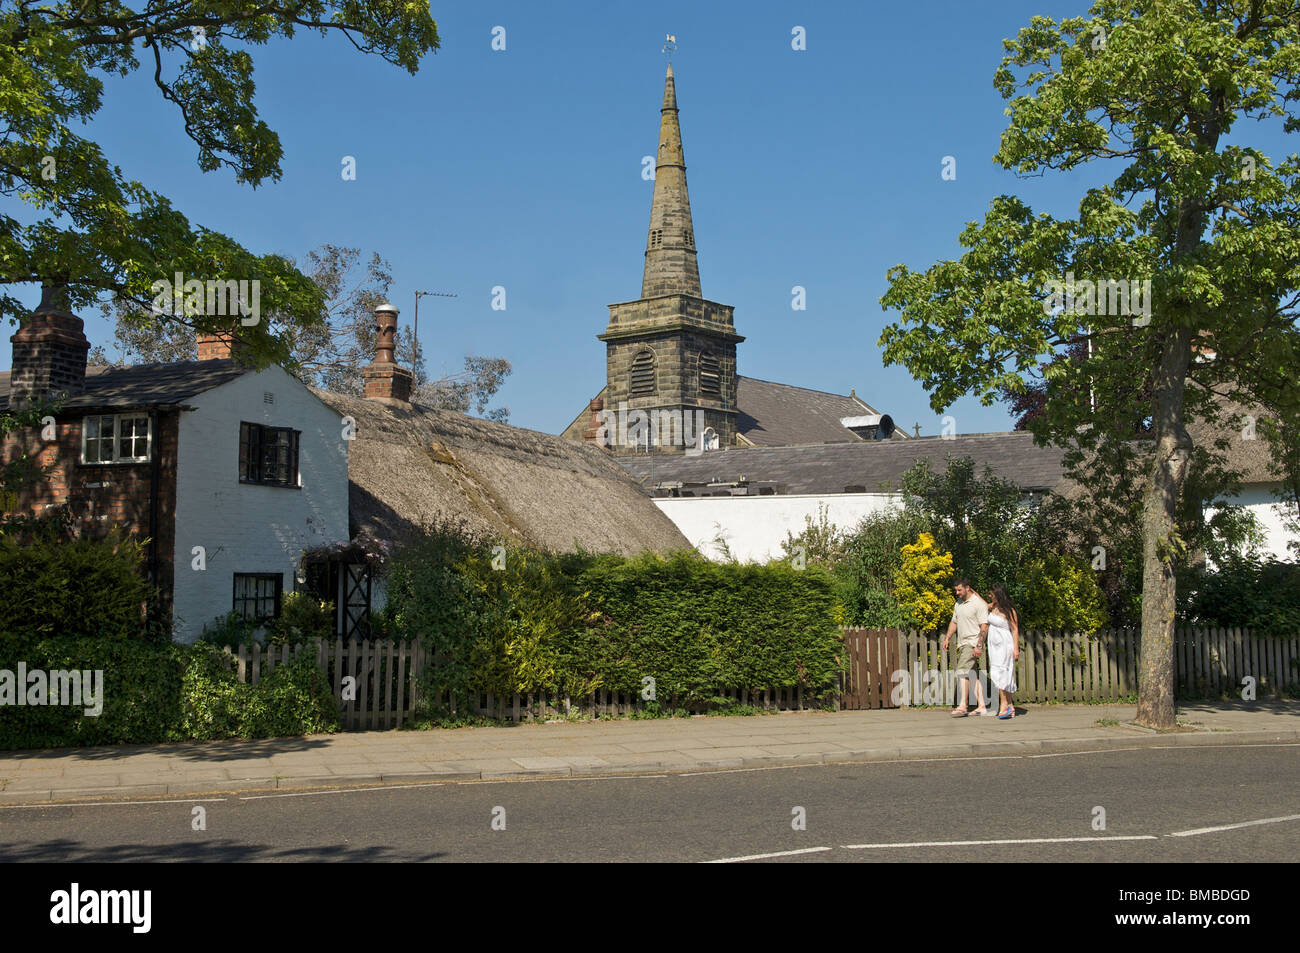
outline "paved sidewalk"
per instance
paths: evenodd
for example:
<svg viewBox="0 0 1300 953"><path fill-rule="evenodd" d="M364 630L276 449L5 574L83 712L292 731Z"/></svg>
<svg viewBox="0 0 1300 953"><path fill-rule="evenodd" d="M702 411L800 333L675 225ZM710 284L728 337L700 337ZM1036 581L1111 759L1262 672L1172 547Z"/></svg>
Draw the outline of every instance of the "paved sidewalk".
<svg viewBox="0 0 1300 953"><path fill-rule="evenodd" d="M347 733L267 740L0 752L0 803L29 803L80 798L181 796L232 791L323 788L416 782L697 771L802 764L1041 754L1118 748L1300 742L1300 702L1248 704L1199 704L1180 708L1179 721L1197 730L1158 734L1122 726L1136 714L1132 705L1028 706L1017 718L1001 722L992 717L951 718L947 709L911 709L825 713L786 713L761 716L539 724L442 730Z"/></svg>

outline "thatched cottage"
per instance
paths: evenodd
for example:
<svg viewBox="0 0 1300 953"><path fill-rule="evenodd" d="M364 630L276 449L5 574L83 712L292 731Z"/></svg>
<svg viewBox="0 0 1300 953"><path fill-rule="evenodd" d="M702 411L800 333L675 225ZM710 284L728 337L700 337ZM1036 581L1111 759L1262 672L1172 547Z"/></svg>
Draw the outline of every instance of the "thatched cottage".
<svg viewBox="0 0 1300 953"><path fill-rule="evenodd" d="M178 640L191 642L217 617L233 613L259 622L280 614L283 593L304 587L336 603L336 630L347 638L367 631L367 618L382 596L354 543L359 533L390 543L412 529L437 520L461 521L497 539L543 547L629 553L687 547L687 541L626 472L597 447L411 403L411 373L392 362L397 310L387 304L376 311L379 334L375 360L365 371L366 397L343 397L311 389L278 366L253 369L236 361L229 338L200 337L197 361L88 370L84 323L49 295L13 337L14 370L0 376L0 411L58 396L60 408L52 421L14 431L0 443L0 464L25 455L50 472L48 478L0 502L5 514L40 514L55 506L66 509L78 534L97 535L114 525L149 541L147 570Z"/></svg>

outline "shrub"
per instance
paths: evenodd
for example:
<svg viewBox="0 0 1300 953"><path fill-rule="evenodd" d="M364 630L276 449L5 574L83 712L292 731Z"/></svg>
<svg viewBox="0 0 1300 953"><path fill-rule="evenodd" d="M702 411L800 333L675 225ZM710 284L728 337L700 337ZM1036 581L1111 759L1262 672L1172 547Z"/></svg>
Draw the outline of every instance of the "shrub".
<svg viewBox="0 0 1300 953"><path fill-rule="evenodd" d="M901 561L895 575L894 595L900 608L910 624L924 631L938 629L950 620L952 611L952 600L947 591L947 581L952 577L953 559L952 554L939 551L931 534L922 532L914 544L903 546L901 550Z"/></svg>
<svg viewBox="0 0 1300 953"><path fill-rule="evenodd" d="M1058 554L1046 554L1033 559L1026 568L1023 584L1025 593L1020 607L1025 628L1090 633L1106 625L1108 617L1104 598L1094 573L1087 563Z"/></svg>
<svg viewBox="0 0 1300 953"><path fill-rule="evenodd" d="M1293 635L1300 630L1300 564L1247 558L1231 558L1216 570L1201 568L1189 571L1178 584L1182 598L1181 621L1186 625L1252 629L1259 633Z"/></svg>
<svg viewBox="0 0 1300 953"><path fill-rule="evenodd" d="M21 661L29 671L43 670L102 671L102 711L97 717L84 715L85 705L4 706L0 711L0 749L13 749L254 737L294 735L337 730L337 706L324 675L309 655L278 666L256 686L239 683L227 655L208 643L189 646L123 640L42 638L30 636L0 637L0 669L16 672Z"/></svg>
<svg viewBox="0 0 1300 953"><path fill-rule="evenodd" d="M143 572L145 544L116 530L103 540L80 539L60 542L46 539L24 544L12 536L0 537L0 615L0 634L23 634L63 638L94 637L110 639L138 638L147 633L143 612L150 594Z"/></svg>
<svg viewBox="0 0 1300 953"><path fill-rule="evenodd" d="M838 557L832 564L837 599L843 608L845 624L872 628L905 627L909 624L906 613L900 606L894 594L894 579L900 560L902 547L916 540L921 533L929 531L928 519L918 511L892 508L866 516L857 526L843 535L839 542Z"/></svg>
<svg viewBox="0 0 1300 953"><path fill-rule="evenodd" d="M281 615L268 625L268 643L296 645L319 639L331 640L335 634L334 603L316 599L308 592L296 591L287 594L282 598Z"/></svg>
<svg viewBox="0 0 1300 953"><path fill-rule="evenodd" d="M84 708L61 705L24 706L6 705L0 709L0 749L129 743L156 743L176 738L175 727L180 723L182 686L187 648L178 645L116 639L21 636L9 635L0 638L0 669L16 672L22 662L28 671L43 670L102 671L102 713L96 717L84 716Z"/></svg>

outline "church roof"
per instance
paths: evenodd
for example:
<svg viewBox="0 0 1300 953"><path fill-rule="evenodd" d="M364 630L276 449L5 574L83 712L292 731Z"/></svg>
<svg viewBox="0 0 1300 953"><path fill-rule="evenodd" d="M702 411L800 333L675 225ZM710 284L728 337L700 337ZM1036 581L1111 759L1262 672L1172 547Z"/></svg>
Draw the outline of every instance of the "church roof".
<svg viewBox="0 0 1300 953"><path fill-rule="evenodd" d="M356 436L349 444L349 492L352 533L365 530L380 538L395 538L410 530L438 520L464 521L473 529L506 540L569 552L579 546L592 551L630 554L646 550L662 551L689 546L685 538L613 459L599 449L546 434L416 404L409 409L312 388L313 392L335 411L356 421Z"/></svg>
<svg viewBox="0 0 1300 953"><path fill-rule="evenodd" d="M856 395L844 395L746 377L737 376L737 434L742 445L764 447L863 442L862 438L841 423L841 419L881 413ZM584 409L562 432L562 437L580 441L591 420L591 411ZM904 431L895 430L894 440L912 439ZM603 387L597 396L606 400L607 391Z"/></svg>
<svg viewBox="0 0 1300 953"><path fill-rule="evenodd" d="M761 447L861 442L861 438L841 423L841 419L879 413L855 395L842 395L742 376L737 376L737 431L745 444ZM897 431L895 437L906 436Z"/></svg>
<svg viewBox="0 0 1300 953"><path fill-rule="evenodd" d="M1036 447L1029 432L972 435L946 439L939 437L902 440L858 441L850 443L737 449L709 452L698 455L638 455L619 458L619 463L648 489L667 483L774 483L781 494L831 494L849 492L889 492L898 490L902 475L920 459L929 460L934 471L944 471L948 457L972 457L980 474L987 464L996 475L1014 482L1026 491L1044 492L1058 486L1064 475L1060 448Z"/></svg>

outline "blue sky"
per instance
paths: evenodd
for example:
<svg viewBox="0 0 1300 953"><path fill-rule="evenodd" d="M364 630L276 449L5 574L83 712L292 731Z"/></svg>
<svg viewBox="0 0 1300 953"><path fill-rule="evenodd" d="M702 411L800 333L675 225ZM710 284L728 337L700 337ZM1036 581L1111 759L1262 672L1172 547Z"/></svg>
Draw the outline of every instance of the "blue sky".
<svg viewBox="0 0 1300 953"><path fill-rule="evenodd" d="M126 174L167 195L194 222L228 233L253 250L301 255L326 242L380 252L394 267L393 300L408 323L416 289L456 292L459 298L422 300L420 329L431 372L455 373L466 353L507 357L515 370L499 397L516 425L557 433L604 383L606 305L638 297L652 183L641 178L641 157L655 154L665 61L661 48L666 32L679 39L674 65L704 296L734 306L743 375L861 396L905 427L933 435L940 425L924 391L902 367L884 368L876 342L883 327L897 318L879 307L887 269L900 262L918 269L960 253L956 236L998 193L1017 192L1039 211L1071 215L1084 188L1108 170L1021 180L990 161L1005 125L1004 102L991 86L1002 44L1037 13L1059 18L1086 12L1087 3L1064 0L857 2L557 3L436 3L433 7L443 44L415 76L354 50L343 38L302 33L292 41L253 48L258 108L284 145L283 178L254 190L237 184L228 170L203 175L174 108L159 98L147 73L107 81L104 108L90 132ZM1006 409L966 399L951 410L962 433L1011 429ZM85 313L91 343L110 343L111 330L96 313ZM791 310L791 287L807 288L807 311ZM506 311L491 310L491 288L506 288ZM957 158L956 181L940 179L945 155ZM356 181L340 177L344 155L356 157ZM806 28L807 50L791 50L791 30ZM506 51L491 50L492 28L506 29Z"/></svg>

